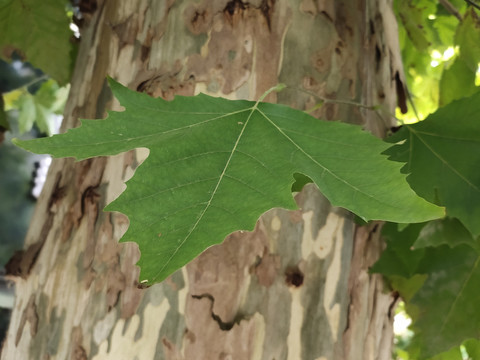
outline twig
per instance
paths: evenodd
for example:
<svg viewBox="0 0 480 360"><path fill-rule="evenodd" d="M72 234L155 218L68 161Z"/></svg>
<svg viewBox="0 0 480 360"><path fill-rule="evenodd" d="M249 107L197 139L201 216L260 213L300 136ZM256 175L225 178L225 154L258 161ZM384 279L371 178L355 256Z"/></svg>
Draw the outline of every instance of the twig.
<svg viewBox="0 0 480 360"><path fill-rule="evenodd" d="M466 2L470 5L474 7L479 10L480 10L480 5L471 0L463 0Z"/></svg>
<svg viewBox="0 0 480 360"><path fill-rule="evenodd" d="M24 88L26 89L31 86L39 82L49 79L49 77L47 74L43 74L42 76L35 78L27 83L23 85L18 88ZM17 88L18 89L13 89L15 90L19 89Z"/></svg>
<svg viewBox="0 0 480 360"><path fill-rule="evenodd" d="M379 112L380 110L387 114L393 118L399 123L403 123L403 121L395 116L396 115L379 105L375 105L371 106L356 102L344 100L330 99L321 96L315 93L308 90L303 89L296 87L289 86L287 85L286 89L292 89L298 91L303 92L319 99L321 101L305 111L308 114L322 107L323 104L327 104L329 103L345 105L353 106L364 109L372 111L378 116L381 121L386 121L382 117Z"/></svg>
<svg viewBox="0 0 480 360"><path fill-rule="evenodd" d="M449 0L439 0L439 3L449 12L457 18L460 22L462 21L462 17L461 15L455 7L451 4Z"/></svg>

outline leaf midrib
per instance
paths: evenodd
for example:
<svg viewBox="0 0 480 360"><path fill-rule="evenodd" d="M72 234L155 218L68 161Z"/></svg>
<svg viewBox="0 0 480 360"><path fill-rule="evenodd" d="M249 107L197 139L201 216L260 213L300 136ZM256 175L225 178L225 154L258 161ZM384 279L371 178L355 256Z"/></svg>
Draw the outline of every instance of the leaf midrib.
<svg viewBox="0 0 480 360"><path fill-rule="evenodd" d="M474 272L478 267L480 263L480 255L475 262L471 270L462 285L462 287L455 298L451 305L447 314L442 322L442 326L441 327L440 332L443 332L451 315L453 311L456 306L456 304L461 296L467 285L473 275Z"/></svg>
<svg viewBox="0 0 480 360"><path fill-rule="evenodd" d="M86 144L69 144L70 149L71 148L88 147L108 144L123 143L127 141L134 141L142 140L154 137L162 136L171 133L184 131L186 129L195 127L203 125L207 123L225 118L234 115L251 110L251 108L244 109L229 113L213 118L208 119L200 122L181 127L160 132L156 132L145 135L138 136L134 137L129 137L120 139L101 142L94 142ZM50 145L50 148L64 148L64 145ZM145 146L138 146L141 147L147 147Z"/></svg>
<svg viewBox="0 0 480 360"><path fill-rule="evenodd" d="M171 254L170 256L159 270L154 278L155 279L159 277L160 275L169 264L180 249L190 237L195 230L207 211L210 207L212 202L225 175L234 154L249 122L252 116L256 109L258 110L258 101L253 107L232 113L226 115L234 115L234 114L246 111L250 111L250 113L246 121L245 121L233 147L223 169L222 173L220 175L216 185L210 197L203 210L198 217L196 221L188 233Z"/></svg>

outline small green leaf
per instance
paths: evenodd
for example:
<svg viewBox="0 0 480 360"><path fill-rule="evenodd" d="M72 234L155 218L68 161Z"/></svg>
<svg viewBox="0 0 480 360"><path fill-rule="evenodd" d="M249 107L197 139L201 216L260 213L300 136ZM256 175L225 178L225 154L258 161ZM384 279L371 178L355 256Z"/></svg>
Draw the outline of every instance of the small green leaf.
<svg viewBox="0 0 480 360"><path fill-rule="evenodd" d="M26 94L19 99L17 104L19 111L19 115L18 120L20 133L22 134L31 130L35 121L36 113L35 103L32 94Z"/></svg>
<svg viewBox="0 0 480 360"><path fill-rule="evenodd" d="M252 230L259 216L273 207L296 208L291 192L294 173L301 173L312 179L333 205L345 207L365 219L382 219L401 222L420 222L443 216L444 211L418 197L409 187L400 171L401 164L390 161L382 154L388 145L356 126L340 123L322 121L286 106L240 100L233 101L201 94L194 97L178 97L169 102L132 91L111 80L110 85L116 97L125 108L125 112L110 112L106 120L83 120L81 127L69 131L65 134L26 142L16 140L17 144L30 151L51 154L56 157L72 156L81 159L103 155L112 155L143 146L150 150L149 156L128 182L126 191L105 209L112 211L120 211L130 218L130 226L122 241L137 241L142 253L140 261L141 279L150 283L162 280L210 246L221 242L230 233L237 230Z"/></svg>
<svg viewBox="0 0 480 360"><path fill-rule="evenodd" d="M475 237L480 234L480 174L478 168L480 161L480 92L471 97L456 101L438 110L423 121L414 125L404 126L387 141L398 143L386 152L393 160L407 162L402 171L409 174L407 178L413 189L421 196L430 201L446 207L449 216L458 218Z"/></svg>

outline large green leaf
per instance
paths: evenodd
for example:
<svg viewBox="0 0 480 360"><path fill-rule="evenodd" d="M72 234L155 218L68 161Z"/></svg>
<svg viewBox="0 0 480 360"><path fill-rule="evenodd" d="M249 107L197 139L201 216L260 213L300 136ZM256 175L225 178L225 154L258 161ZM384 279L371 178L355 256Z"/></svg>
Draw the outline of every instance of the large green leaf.
<svg viewBox="0 0 480 360"><path fill-rule="evenodd" d="M401 130L391 137L389 141L396 143L387 153L395 160L407 162L402 171L409 173L407 178L413 189L420 195L432 202L445 206L449 215L458 218L474 236L480 235L480 171L478 171L480 163L480 92L471 97L456 101L438 110L423 121L414 125L403 126Z"/></svg>
<svg viewBox="0 0 480 360"><path fill-rule="evenodd" d="M26 56L26 60L41 69L63 85L69 81L72 64L71 52L72 46L70 39L72 33L69 28L69 20L66 14L65 7L68 1L60 0L0 0L0 54L6 54L5 48L17 49Z"/></svg>
<svg viewBox="0 0 480 360"><path fill-rule="evenodd" d="M130 218L130 226L122 241L137 241L142 253L140 261L141 279L147 282L160 281L211 245L219 243L230 233L236 230L251 230L262 213L274 207L296 208L291 193L294 172L304 174L311 178L333 205L345 207L366 219L382 219L400 222L419 222L443 216L443 210L419 198L409 187L400 171L400 164L388 160L382 153L389 145L363 131L359 127L336 122L325 122L285 106L251 101L233 101L201 95L193 97L178 97L169 102L132 91L114 82L110 82L114 94L126 110L122 112L110 112L106 121L84 120L81 127L71 130L65 134L27 142L15 141L21 146L34 152L49 153L56 157L72 156L81 159L102 155L111 155L144 146L150 150L149 156L128 182L126 191L106 208L112 211L120 211Z"/></svg>

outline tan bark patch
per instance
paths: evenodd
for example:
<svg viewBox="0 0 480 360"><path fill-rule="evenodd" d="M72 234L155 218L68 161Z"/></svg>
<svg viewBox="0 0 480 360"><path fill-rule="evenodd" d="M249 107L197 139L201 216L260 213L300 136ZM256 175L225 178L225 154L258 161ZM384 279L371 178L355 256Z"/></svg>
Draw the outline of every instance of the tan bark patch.
<svg viewBox="0 0 480 360"><path fill-rule="evenodd" d="M18 327L15 340L16 347L19 343L25 326L28 321L30 328L30 333L31 337L35 337L38 327L38 321L39 321L36 308L35 297L36 296L32 295L31 296L23 311L19 326Z"/></svg>

